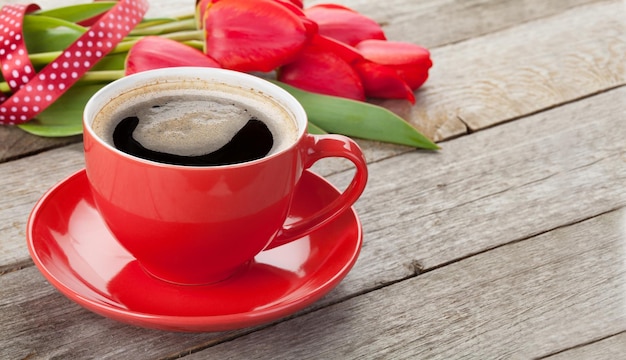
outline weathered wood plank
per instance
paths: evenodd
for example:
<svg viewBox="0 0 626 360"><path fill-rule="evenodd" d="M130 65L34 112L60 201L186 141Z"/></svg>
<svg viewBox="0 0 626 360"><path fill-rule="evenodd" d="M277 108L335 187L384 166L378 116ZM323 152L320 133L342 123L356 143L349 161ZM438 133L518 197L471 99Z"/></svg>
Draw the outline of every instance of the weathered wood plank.
<svg viewBox="0 0 626 360"><path fill-rule="evenodd" d="M367 190L357 205L365 230L365 243L360 260L341 285L308 311L414 275L499 246L522 239L626 205L626 128L621 126L626 112L625 87L559 108L448 142L445 152L433 156L418 152L405 154L370 165L371 177ZM8 333L36 333L40 341L22 343L29 352L46 353L57 349L66 355L81 351L97 340L99 358L124 347L130 356L163 356L176 349L185 352L240 333L197 335L167 335L120 325L94 316L63 299L49 287L43 295L40 276L33 267L0 276L0 289L12 289L6 293L0 291L0 304L12 304L0 312L0 323L11 323ZM45 319L51 326L42 327L43 318L31 312L23 315L32 320L13 323L6 319L40 301L47 302L59 312ZM79 148L75 146L49 152L47 156L75 151L75 159L83 158ZM348 174L341 173L330 177L340 185L348 180ZM17 243L25 249L22 236L0 236ZM57 339L55 335L59 328L76 329ZM42 175L40 186L60 174L58 170L54 175ZM487 256L496 261L516 261L496 254ZM482 275L467 272L465 281L480 279ZM165 345L145 354L146 348L153 348L155 341ZM332 321L335 315L326 315L322 321ZM437 324L429 318L420 318L430 322L429 327ZM308 336L317 337L319 328ZM12 209L0 211L4 217ZM74 160L71 164L80 165L80 160ZM171 345L180 340L180 347ZM442 281L449 281L447 274Z"/></svg>
<svg viewBox="0 0 626 360"><path fill-rule="evenodd" d="M616 90L448 142L444 151L430 156L419 153L408 153L369 165L371 177L364 195L356 205L364 225L366 250L353 271L358 277L349 282L350 291L373 287L380 283L408 276L422 268L431 268L517 239L521 239L622 206L626 205L626 130L624 123L626 112L626 86Z"/></svg>
<svg viewBox="0 0 626 360"><path fill-rule="evenodd" d="M474 131L555 106L626 83L626 21L624 3L620 1L609 1L578 7L554 16L533 21L501 31L448 46L433 49L432 54L434 64L429 81L417 92L417 104L410 108L404 108L403 116L408 119L425 133L437 141L458 135L454 121L461 121ZM383 106L392 107L396 101L382 101Z"/></svg>
<svg viewBox="0 0 626 360"><path fill-rule="evenodd" d="M504 246L469 258L278 325L196 353L186 358L190 360L211 358L228 359L252 358L259 359L291 359L302 358L325 359L349 358L438 359L492 359L499 358L530 359L600 337L626 330L626 269L624 265L626 230L626 210L622 209L523 241ZM614 349L624 348L622 343Z"/></svg>
<svg viewBox="0 0 626 360"><path fill-rule="evenodd" d="M590 344L570 349L551 356L541 358L541 359L552 360L574 360L579 359L583 360L587 359L600 360L610 360L619 359L626 354L626 332L621 333Z"/></svg>
<svg viewBox="0 0 626 360"><path fill-rule="evenodd" d="M382 25L389 40L407 41L433 48L477 37L521 24L530 21L558 14L572 8L582 5L602 1L600 0L563 0L553 1L533 0L517 1L459 0L446 1L436 0L395 0L381 1L359 0L335 0L331 3L340 4L351 8L372 18ZM329 2L325 0L304 1L307 6Z"/></svg>
<svg viewBox="0 0 626 360"><path fill-rule="evenodd" d="M125 325L96 315L75 304L56 291L48 284L35 267L29 268L0 276L0 317L2 324L0 328L0 358L5 359L122 359L152 359L166 356L185 349L191 349L201 344L209 345L221 341L227 336L234 336L237 332L225 334L189 334L150 330Z"/></svg>
<svg viewBox="0 0 626 360"><path fill-rule="evenodd" d="M39 152L73 143L80 142L83 137L77 136L57 138L45 138L29 134L16 127L0 126L0 163L8 161L17 158L27 156L35 152Z"/></svg>
<svg viewBox="0 0 626 360"><path fill-rule="evenodd" d="M28 251L25 245L25 229L28 215L35 203L47 189L70 174L84 166L82 148L82 143L50 151L23 159L0 164L0 188L2 192L0 199L0 216L3 220L0 224L0 274L30 263Z"/></svg>

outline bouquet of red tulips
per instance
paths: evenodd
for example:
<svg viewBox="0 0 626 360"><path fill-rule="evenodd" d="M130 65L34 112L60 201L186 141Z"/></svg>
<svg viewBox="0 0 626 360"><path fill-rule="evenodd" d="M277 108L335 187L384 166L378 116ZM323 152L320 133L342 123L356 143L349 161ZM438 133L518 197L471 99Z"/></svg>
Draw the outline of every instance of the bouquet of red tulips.
<svg viewBox="0 0 626 360"><path fill-rule="evenodd" d="M309 118L309 131L315 133L329 132L435 150L438 146L418 132L414 127L384 108L365 102L367 98L398 98L415 103L414 91L426 81L431 63L429 51L415 44L387 41L381 26L371 19L343 6L328 4L304 8L301 0L199 0L193 14L175 18L143 19L147 6L147 0L122 0L115 2L102 1L42 11L35 5L5 5L0 11L0 124L16 124L26 131L43 136L62 136L80 133L82 109L88 98L108 82L132 73L163 67L188 66L218 67L261 75L292 93L304 106Z"/></svg>

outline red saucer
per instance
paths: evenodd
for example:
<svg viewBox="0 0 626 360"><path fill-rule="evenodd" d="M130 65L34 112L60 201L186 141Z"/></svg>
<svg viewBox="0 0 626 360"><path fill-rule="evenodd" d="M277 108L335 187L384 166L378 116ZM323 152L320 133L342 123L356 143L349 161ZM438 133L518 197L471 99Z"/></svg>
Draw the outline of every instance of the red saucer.
<svg viewBox="0 0 626 360"><path fill-rule="evenodd" d="M107 229L95 208L85 171L81 170L49 190L37 203L28 221L27 238L29 249L34 262L46 278L61 292L72 300L92 311L110 318L139 326L178 331L220 331L257 325L281 318L304 308L325 295L341 281L356 262L362 243L362 227L353 208L310 235L293 242L259 254L248 268L220 283L204 286L180 286L157 280L145 273L131 255L121 247ZM338 190L320 177L310 172L305 172L296 193L292 214L293 219L306 216L338 197Z"/></svg>

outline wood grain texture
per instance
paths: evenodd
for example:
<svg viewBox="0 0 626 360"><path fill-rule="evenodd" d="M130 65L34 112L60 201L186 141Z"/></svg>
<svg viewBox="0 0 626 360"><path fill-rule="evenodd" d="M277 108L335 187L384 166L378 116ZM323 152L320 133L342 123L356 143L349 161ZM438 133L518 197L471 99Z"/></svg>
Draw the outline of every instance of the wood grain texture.
<svg viewBox="0 0 626 360"><path fill-rule="evenodd" d="M626 83L626 13L623 1L608 1L574 8L554 16L537 20L455 44L433 49L432 56L434 64L429 81L417 93L417 103L404 115L426 134L437 141L458 135L454 122L461 121L474 131L488 127L609 89Z"/></svg>
<svg viewBox="0 0 626 360"><path fill-rule="evenodd" d="M350 293L408 276L425 269L433 268L505 243L525 238L626 205L626 129L623 125L626 113L626 87L448 142L445 151L430 156L419 153L408 153L369 165L370 179L366 190L356 207L365 228L365 247L359 261L343 291ZM347 176L337 175L332 179L347 182Z"/></svg>
<svg viewBox="0 0 626 360"><path fill-rule="evenodd" d="M275 326L196 353L186 358L190 360L211 358L228 359L294 359L298 358L321 359L493 359L497 358L530 359L573 346L594 337L605 336L626 330L626 269L624 265L626 230L626 210L622 209L576 224L555 230L524 241L507 245L469 258Z"/></svg>
<svg viewBox="0 0 626 360"><path fill-rule="evenodd" d="M619 359L626 354L626 332L622 332L618 334L586 345L578 346L558 353L554 355L541 358L548 360L575 360L579 359L583 360L587 359L600 360L612 360Z"/></svg>
<svg viewBox="0 0 626 360"><path fill-rule="evenodd" d="M49 138L41 137L26 133L17 127L11 126L0 126L0 163L12 160L54 148L60 147L65 145L82 141L82 136L76 136L56 138Z"/></svg>
<svg viewBox="0 0 626 360"><path fill-rule="evenodd" d="M602 1L600 0L558 0L554 1L532 0L510 1L468 0L449 0L445 1L437 0L392 0L382 1L360 0L335 0L331 2L344 5L370 17L382 25L388 39L398 41L407 41L431 48L439 47L447 44L459 42L522 24L534 20L558 14L572 8L582 5ZM328 3L328 0L307 0L305 6Z"/></svg>
<svg viewBox="0 0 626 360"><path fill-rule="evenodd" d="M189 334L150 330L129 326L104 318L85 310L54 290L34 267L0 276L0 319L2 323L0 330L0 359L153 359L166 356L201 345L205 346L224 340L226 334Z"/></svg>
<svg viewBox="0 0 626 360"><path fill-rule="evenodd" d="M82 144L73 145L11 162L0 164L0 187L1 191L0 202L0 216L3 220L0 224L0 274L30 263L29 256L25 242L25 231L28 215L36 202L43 194L50 187L84 166Z"/></svg>

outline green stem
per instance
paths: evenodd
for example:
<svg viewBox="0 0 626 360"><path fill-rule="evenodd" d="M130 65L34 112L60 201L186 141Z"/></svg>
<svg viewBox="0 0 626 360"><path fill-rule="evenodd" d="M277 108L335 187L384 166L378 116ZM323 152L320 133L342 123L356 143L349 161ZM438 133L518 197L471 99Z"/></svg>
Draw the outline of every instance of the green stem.
<svg viewBox="0 0 626 360"><path fill-rule="evenodd" d="M33 54L29 54L29 58L33 66L37 67L44 66L51 62L59 56L62 52L60 51L55 51L51 52L39 53Z"/></svg>
<svg viewBox="0 0 626 360"><path fill-rule="evenodd" d="M162 20L153 20L157 24L149 26L146 26L139 28L136 27L133 31L131 31L130 35L134 36L141 35L139 36L152 35L158 35L176 32L192 30L197 30L195 19L188 19L163 23L162 24Z"/></svg>
<svg viewBox="0 0 626 360"><path fill-rule="evenodd" d="M159 37L166 38L180 42L188 41L192 41L203 40L203 35L201 30L195 30L191 31L186 31L176 32L159 35ZM127 52L143 37L134 37L129 40L125 40L119 43L111 52L113 54L118 53Z"/></svg>
<svg viewBox="0 0 626 360"><path fill-rule="evenodd" d="M164 18L162 19L152 19L148 20L144 19L143 21L136 25L134 29L133 28L132 33L135 33L141 29L149 28L149 27L162 24L174 22L175 20L168 18Z"/></svg>
<svg viewBox="0 0 626 360"><path fill-rule="evenodd" d="M187 41L183 41L184 44L194 48L198 50L203 51L204 49L204 41L200 40L189 40Z"/></svg>
<svg viewBox="0 0 626 360"><path fill-rule="evenodd" d="M89 84L107 82L111 82L115 80L119 79L125 76L125 70L101 70L99 71L88 71L78 80L77 84ZM9 93L11 90L7 82L0 82L0 92Z"/></svg>
<svg viewBox="0 0 626 360"><path fill-rule="evenodd" d="M198 49L202 49L203 34L201 30L195 30L191 31L186 31L176 32L160 35L160 37L166 38L180 42L184 42ZM38 67L45 66L61 55L62 51L54 51L50 52L29 54L29 58L34 67ZM120 43L110 52L113 54L127 52L131 49L134 44L139 41L142 37L130 37Z"/></svg>
<svg viewBox="0 0 626 360"><path fill-rule="evenodd" d="M193 30L189 31L184 31L176 32L165 34L159 36L180 42L196 40L194 41L204 41L204 35L202 30Z"/></svg>
<svg viewBox="0 0 626 360"><path fill-rule="evenodd" d="M178 20L182 20L193 19L195 23L195 14L193 13L189 14L183 15L176 17Z"/></svg>
<svg viewBox="0 0 626 360"><path fill-rule="evenodd" d="M119 79L125 76L125 70L102 70L100 71L88 71L80 78L79 82L84 84L85 83L92 83L111 82L115 80Z"/></svg>

